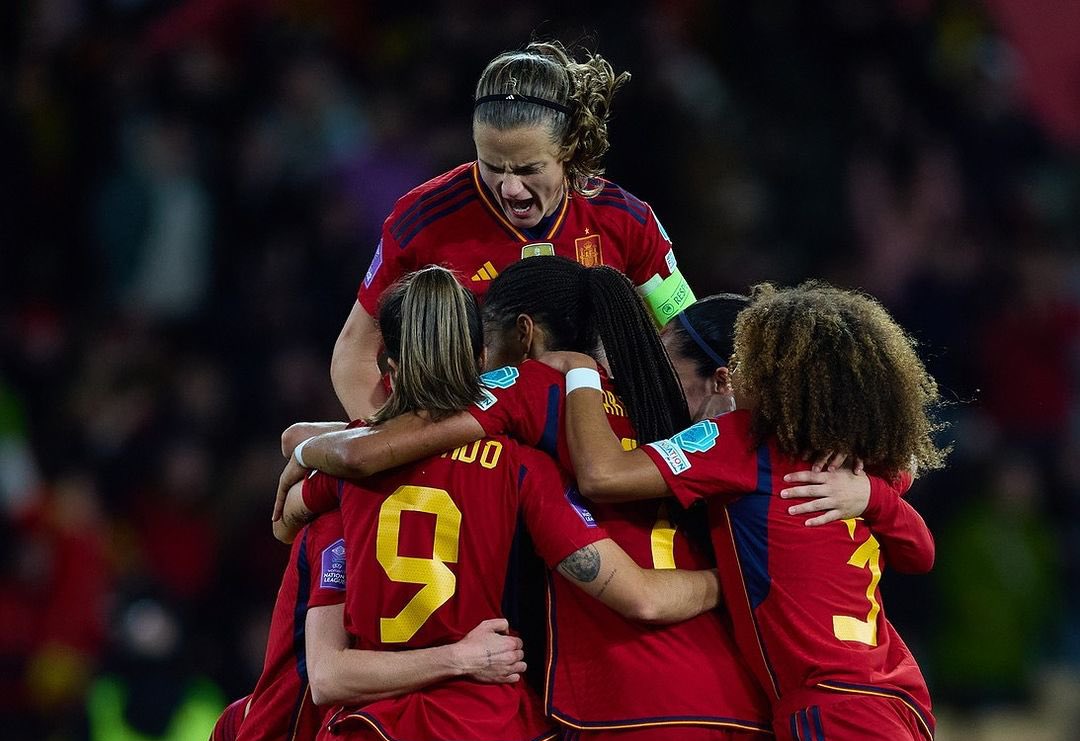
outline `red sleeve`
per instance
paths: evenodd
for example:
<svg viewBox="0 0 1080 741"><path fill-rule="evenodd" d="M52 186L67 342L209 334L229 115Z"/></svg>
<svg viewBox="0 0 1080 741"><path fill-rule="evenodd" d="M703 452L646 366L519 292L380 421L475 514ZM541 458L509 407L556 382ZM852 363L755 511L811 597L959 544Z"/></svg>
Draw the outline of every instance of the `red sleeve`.
<svg viewBox="0 0 1080 741"><path fill-rule="evenodd" d="M606 531L595 522L583 499L570 482L563 477L552 459L535 450L521 449L518 474L523 515L538 554L550 568L554 569L568 556L586 546L609 537Z"/></svg>
<svg viewBox="0 0 1080 741"><path fill-rule="evenodd" d="M487 372L480 377L484 388L484 399L467 409L484 429L486 435L507 435L527 445L540 447L554 453L555 439L559 430L558 417L563 397L561 374L536 361L527 361L518 367L508 366ZM550 445L545 444L545 437L550 437Z"/></svg>
<svg viewBox="0 0 1080 741"><path fill-rule="evenodd" d="M305 506L312 512L319 514L337 509L340 502L340 480L318 471L314 471L304 482L302 490L302 495Z"/></svg>
<svg viewBox="0 0 1080 741"><path fill-rule="evenodd" d="M901 497L911 486L912 478L909 472L903 472L895 484L875 476L870 477L871 494L863 518L880 544L888 565L900 573L925 573L931 569L935 558L935 544L931 533L919 513Z"/></svg>
<svg viewBox="0 0 1080 741"><path fill-rule="evenodd" d="M738 495L755 490L757 483L757 461L749 445L749 415L743 412L734 412L699 422L669 439L647 444L642 448L660 472L672 493L684 507L689 507L700 499L716 495Z"/></svg>
<svg viewBox="0 0 1080 741"><path fill-rule="evenodd" d="M627 261L627 274L636 286L642 286L656 275L665 280L677 267L671 241L652 208L646 203L639 201L630 194L626 194L628 201L638 203L645 210L645 223L629 238ZM633 226L638 227L637 222L632 222Z"/></svg>
<svg viewBox="0 0 1080 741"><path fill-rule="evenodd" d="M370 316L377 317L378 303L384 290L405 274L413 270L412 255L408 250L402 249L390 234L389 229L399 209L395 208L394 213L384 222L382 236L378 244L367 272L358 290L357 299Z"/></svg>
<svg viewBox="0 0 1080 741"><path fill-rule="evenodd" d="M337 509L321 515L307 526L307 556L309 565L310 581L308 608L341 604L345 601L346 577L346 551L341 516Z"/></svg>

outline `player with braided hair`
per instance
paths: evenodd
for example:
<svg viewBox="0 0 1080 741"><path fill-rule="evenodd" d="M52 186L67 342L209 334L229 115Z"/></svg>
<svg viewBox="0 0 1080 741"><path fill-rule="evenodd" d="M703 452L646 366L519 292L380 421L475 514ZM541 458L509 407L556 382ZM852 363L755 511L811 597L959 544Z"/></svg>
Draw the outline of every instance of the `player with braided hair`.
<svg viewBox="0 0 1080 741"><path fill-rule="evenodd" d="M521 258L560 254L587 266L608 265L627 275L645 298L657 322L664 323L693 300L693 294L678 269L669 238L650 206L603 177L602 157L608 148L608 121L615 92L631 77L625 72L619 74L599 55L585 54L580 62L557 42L533 42L521 50L500 54L487 65L476 86L472 122L477 158L423 184L401 198L384 224L381 238L354 305L335 345L331 368L333 385L350 419L366 416L379 406L387 394L376 361L381 342L374 318L380 293L401 276L431 263L457 270L465 284L477 297L484 294L494 278Z"/></svg>

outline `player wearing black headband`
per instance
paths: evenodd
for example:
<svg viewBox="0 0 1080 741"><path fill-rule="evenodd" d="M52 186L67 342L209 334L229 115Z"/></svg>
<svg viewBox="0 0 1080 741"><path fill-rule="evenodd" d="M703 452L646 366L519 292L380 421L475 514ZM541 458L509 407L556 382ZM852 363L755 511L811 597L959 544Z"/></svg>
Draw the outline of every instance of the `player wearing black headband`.
<svg viewBox="0 0 1080 741"><path fill-rule="evenodd" d="M386 396L375 360L381 341L373 318L380 293L402 275L432 263L455 269L463 283L479 298L493 279L515 261L540 255L562 255L587 266L608 265L626 274L645 298L659 324L664 324L693 301L693 294L678 269L669 239L650 206L602 177L602 158L608 148L607 124L614 94L629 78L628 72L617 74L601 56L588 54L579 62L559 43L535 42L521 50L500 54L483 70L475 91L472 125L477 158L423 184L401 198L384 224L382 237L350 315L335 346L331 373L335 389L351 419L369 415Z"/></svg>

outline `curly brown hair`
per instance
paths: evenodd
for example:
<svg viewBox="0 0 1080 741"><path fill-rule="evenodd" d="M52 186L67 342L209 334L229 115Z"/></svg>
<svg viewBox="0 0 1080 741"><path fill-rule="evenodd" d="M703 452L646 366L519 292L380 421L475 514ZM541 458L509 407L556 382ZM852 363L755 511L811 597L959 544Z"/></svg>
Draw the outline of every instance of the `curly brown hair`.
<svg viewBox="0 0 1080 741"><path fill-rule="evenodd" d="M836 452L860 457L868 468L893 476L902 470L942 468L948 450L937 446L932 436L945 426L934 417L941 404L937 384L915 352L915 343L876 300L857 292L838 289L819 282L809 282L791 289L778 289L767 283L752 288L752 301L736 320L733 386L753 404L752 429L757 443L774 437L780 451L793 457Z"/></svg>
<svg viewBox="0 0 1080 741"><path fill-rule="evenodd" d="M559 41L541 42L529 43L524 50L503 53L491 61L480 76L475 93L475 99L495 94L516 93L541 98L566 107L570 110L568 114L521 100L501 100L482 105L474 109L473 123L487 125L499 130L540 125L547 126L553 140L559 147L559 159L564 162L569 185L576 192L587 197L594 196L604 188L598 178L604 172L602 160L609 147L607 125L614 93L631 78L629 72L615 73L610 63L598 54L584 52L584 61L578 62Z"/></svg>

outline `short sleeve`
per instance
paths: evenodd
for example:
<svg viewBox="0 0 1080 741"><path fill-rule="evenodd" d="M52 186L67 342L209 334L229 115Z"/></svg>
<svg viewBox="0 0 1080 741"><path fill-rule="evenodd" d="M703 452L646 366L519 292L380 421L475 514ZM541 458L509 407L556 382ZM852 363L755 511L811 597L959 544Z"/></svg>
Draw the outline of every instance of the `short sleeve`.
<svg viewBox="0 0 1080 741"><path fill-rule="evenodd" d="M467 409L483 428L486 435L508 435L525 444L540 448L552 454L556 453L560 407L563 397L560 375L553 371L550 375L543 370L548 367L533 361L527 361L518 367L508 366L482 374L483 399Z"/></svg>
<svg viewBox="0 0 1080 741"><path fill-rule="evenodd" d="M757 483L757 463L749 448L748 421L741 411L701 421L670 438L647 444L641 448L649 457L660 472L672 493L684 507L689 507L699 500L718 495L733 497L755 490Z"/></svg>
<svg viewBox="0 0 1080 741"><path fill-rule="evenodd" d="M573 485L560 472L553 460L538 451L522 449L518 472L520 497L525 523L540 556L552 570L567 557L582 548L608 537L607 532L595 521L584 500Z"/></svg>
<svg viewBox="0 0 1080 741"><path fill-rule="evenodd" d="M321 515L307 526L307 556L309 565L310 583L308 608L341 604L345 601L346 577L346 552L341 515L337 509Z"/></svg>
<svg viewBox="0 0 1080 741"><path fill-rule="evenodd" d="M389 227L394 217L393 213L384 223L382 236L377 246L370 265L358 290L357 299L371 317L377 316L379 299L384 291L397 280L413 269L411 252L400 247L390 234Z"/></svg>
<svg viewBox="0 0 1080 741"><path fill-rule="evenodd" d="M340 502L340 480L318 471L314 471L303 483L302 492L303 501L308 510L317 514L337 509Z"/></svg>

